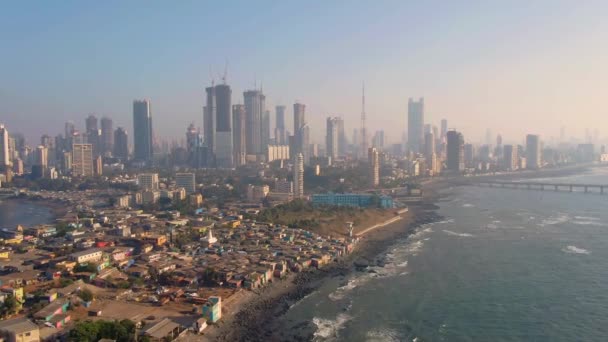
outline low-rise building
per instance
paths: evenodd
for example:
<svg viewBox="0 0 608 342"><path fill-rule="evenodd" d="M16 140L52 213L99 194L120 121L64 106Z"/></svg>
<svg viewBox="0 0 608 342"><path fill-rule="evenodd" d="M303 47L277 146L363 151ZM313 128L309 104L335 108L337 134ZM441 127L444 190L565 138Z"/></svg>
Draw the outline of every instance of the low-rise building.
<svg viewBox="0 0 608 342"><path fill-rule="evenodd" d="M29 320L25 318L15 318L17 319L12 319L0 321L0 334L2 337L3 341L10 342L36 342L40 341L40 331L38 326Z"/></svg>

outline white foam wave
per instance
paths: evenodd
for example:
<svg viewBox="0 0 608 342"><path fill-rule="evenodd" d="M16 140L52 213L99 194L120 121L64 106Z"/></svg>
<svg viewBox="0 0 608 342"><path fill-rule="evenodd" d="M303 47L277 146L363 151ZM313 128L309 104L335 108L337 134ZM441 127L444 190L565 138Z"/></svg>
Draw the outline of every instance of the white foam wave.
<svg viewBox="0 0 608 342"><path fill-rule="evenodd" d="M576 225L595 226L607 226L604 224L596 220L575 220L571 221L571 223Z"/></svg>
<svg viewBox="0 0 608 342"><path fill-rule="evenodd" d="M491 223L486 226L488 230L489 229L498 229L498 225L494 224L495 223Z"/></svg>
<svg viewBox="0 0 608 342"><path fill-rule="evenodd" d="M408 261L406 260L403 262L396 265L399 267L407 267L408 263Z"/></svg>
<svg viewBox="0 0 608 342"><path fill-rule="evenodd" d="M596 217L584 216L576 216L573 218L577 220L590 221L601 221L601 219Z"/></svg>
<svg viewBox="0 0 608 342"><path fill-rule="evenodd" d="M571 254L583 254L587 255L591 253L591 252L585 249L581 248L571 245L568 246L562 249L563 252Z"/></svg>
<svg viewBox="0 0 608 342"><path fill-rule="evenodd" d="M316 325L317 329L314 334L313 341L329 341L336 340L340 331L348 321L352 319L352 317L348 315L344 314L340 314L333 320L322 318L314 317L312 322Z"/></svg>
<svg viewBox="0 0 608 342"><path fill-rule="evenodd" d="M469 203L466 203L462 205L462 207L469 208L474 207L474 205Z"/></svg>
<svg viewBox="0 0 608 342"><path fill-rule="evenodd" d="M474 235L473 234L465 233L459 233L448 230L444 230L442 231L449 235L461 237L474 237Z"/></svg>
<svg viewBox="0 0 608 342"><path fill-rule="evenodd" d="M394 341L402 341L400 334L396 330L385 328L383 329L375 329L367 332L366 337L366 341L372 342L379 341L385 341L389 342Z"/></svg>
<svg viewBox="0 0 608 342"><path fill-rule="evenodd" d="M571 218L566 214L561 213L556 216L553 216L546 219L543 219L541 223L537 224L542 227L543 227L547 225L555 225L563 223L570 221Z"/></svg>

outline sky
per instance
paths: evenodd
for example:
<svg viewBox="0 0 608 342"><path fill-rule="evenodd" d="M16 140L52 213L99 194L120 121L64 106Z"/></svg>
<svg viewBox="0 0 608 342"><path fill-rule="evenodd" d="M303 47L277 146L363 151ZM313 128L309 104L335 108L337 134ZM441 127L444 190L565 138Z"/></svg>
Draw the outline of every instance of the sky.
<svg viewBox="0 0 608 342"><path fill-rule="evenodd" d="M608 88L608 1L365 1L359 0L307 1L4 1L0 13L0 121L12 132L21 132L36 142L41 134L55 135L63 131L65 121L72 120L83 129L86 115L108 116L132 133L132 100L150 98L156 136L182 139L190 121L201 127L205 87L221 78L227 63L227 82L233 89L232 103L242 103L242 91L262 85L273 118L275 104L288 105L287 127L292 127L292 105L296 100L305 104L313 142L323 143L326 116L343 116L348 134L360 125L362 85L365 81L367 124L368 132L384 129L388 141L397 143L407 128L407 98L425 97L425 122L437 125L445 117L450 127L462 131L467 141L476 142L484 140L487 128L502 135L505 142L522 143L527 133L541 134L545 139L558 135L563 125L567 135L582 137L586 128L605 134L608 121L605 98Z"/></svg>

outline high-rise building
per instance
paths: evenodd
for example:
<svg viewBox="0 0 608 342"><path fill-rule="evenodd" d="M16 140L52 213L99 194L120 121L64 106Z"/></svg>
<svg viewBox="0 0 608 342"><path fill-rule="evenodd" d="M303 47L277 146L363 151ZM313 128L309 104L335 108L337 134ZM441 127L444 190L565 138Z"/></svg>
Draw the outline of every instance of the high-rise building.
<svg viewBox="0 0 608 342"><path fill-rule="evenodd" d="M282 105L276 106L275 121L275 132L274 130L275 138L275 143L278 145L283 145L287 144L286 134L285 127L285 115L286 107Z"/></svg>
<svg viewBox="0 0 608 342"><path fill-rule="evenodd" d="M102 154L105 154L113 152L113 133L114 135L113 126L113 120L107 117L103 117L101 120L101 150Z"/></svg>
<svg viewBox="0 0 608 342"><path fill-rule="evenodd" d="M340 146L339 127L339 123L341 119L337 117L331 118L333 117L328 117L326 127L326 155L334 160L339 156Z"/></svg>
<svg viewBox="0 0 608 342"><path fill-rule="evenodd" d="M72 121L67 121L64 128L65 138L68 139L73 136L76 131L74 122ZM71 146L70 147L71 149Z"/></svg>
<svg viewBox="0 0 608 342"><path fill-rule="evenodd" d="M72 152L72 161L71 165L72 171L72 175L77 176L86 177L94 175L93 154L93 148L92 144L73 143Z"/></svg>
<svg viewBox="0 0 608 342"><path fill-rule="evenodd" d="M122 127L118 127L114 132L114 142L113 151L114 157L119 158L123 161L128 160L129 153L128 144L128 135L126 130Z"/></svg>
<svg viewBox="0 0 608 342"><path fill-rule="evenodd" d="M265 97L260 90L250 90L244 92L244 101L246 116L246 136L247 154L256 155L264 154L264 149L262 143L262 122L265 111Z"/></svg>
<svg viewBox="0 0 608 342"><path fill-rule="evenodd" d="M191 156L195 149L198 143L197 141L200 134L199 130L197 130L194 124L195 123L190 123L186 131L186 150L189 156Z"/></svg>
<svg viewBox="0 0 608 342"><path fill-rule="evenodd" d="M235 165L238 166L245 164L247 151L246 145L247 141L246 134L246 115L245 106L241 104L237 104L232 106L233 126L233 149Z"/></svg>
<svg viewBox="0 0 608 342"><path fill-rule="evenodd" d="M384 130L379 130L375 132L375 133L372 140L372 147L376 147L377 149L382 150L384 147L385 141L385 137Z"/></svg>
<svg viewBox="0 0 608 342"><path fill-rule="evenodd" d="M503 169L511 171L517 170L518 168L518 161L519 161L517 148L512 145L504 145L503 150Z"/></svg>
<svg viewBox="0 0 608 342"><path fill-rule="evenodd" d="M379 162L379 154L376 148L373 147L368 149L368 153L369 181L371 186L374 187L379 185L379 171L380 167Z"/></svg>
<svg viewBox="0 0 608 342"><path fill-rule="evenodd" d="M264 153L267 149L267 148L270 143L270 111L267 110L263 112L261 125L261 134L262 150Z"/></svg>
<svg viewBox="0 0 608 342"><path fill-rule="evenodd" d="M430 166L430 161L432 160L433 156L436 152L435 143L435 137L432 131L425 134L424 151L425 160L426 160L428 165Z"/></svg>
<svg viewBox="0 0 608 342"><path fill-rule="evenodd" d="M306 149L304 144L302 134L303 130L302 129L306 123L305 110L306 106L300 103L296 103L293 105L294 117L294 139L295 145L293 146L295 155L299 153L303 153L306 161L305 149Z"/></svg>
<svg viewBox="0 0 608 342"><path fill-rule="evenodd" d="M310 129L308 124L304 124L300 129L297 135L298 139L296 143L300 150L303 155L304 164L308 165L310 161L311 154L310 145Z"/></svg>
<svg viewBox="0 0 608 342"><path fill-rule="evenodd" d="M529 134L526 138L526 164L528 169L538 169L542 167L541 145L540 141L540 137L537 135Z"/></svg>
<svg viewBox="0 0 608 342"><path fill-rule="evenodd" d="M418 102L410 98L408 102L408 147L411 152L416 153L422 153L422 145L424 141L424 98L420 98Z"/></svg>
<svg viewBox="0 0 608 342"><path fill-rule="evenodd" d="M306 123L305 112L306 106L303 104L297 102L293 104L294 118L294 132L296 132Z"/></svg>
<svg viewBox="0 0 608 342"><path fill-rule="evenodd" d="M142 173L144 174L139 174L137 177L138 184L142 189L147 190L158 190L159 188L159 178L157 173Z"/></svg>
<svg viewBox="0 0 608 342"><path fill-rule="evenodd" d="M34 165L36 165L41 166L45 170L48 166L48 150L47 146L39 145L36 149L34 157Z"/></svg>
<svg viewBox="0 0 608 342"><path fill-rule="evenodd" d="M474 166L475 152L475 148L473 144L465 144L464 147L464 159L465 167L469 168L473 168Z"/></svg>
<svg viewBox="0 0 608 342"><path fill-rule="evenodd" d="M0 172L4 172L11 167L11 157L9 149L9 133L6 127L2 124L0 124Z"/></svg>
<svg viewBox="0 0 608 342"><path fill-rule="evenodd" d="M153 155L153 138L152 119L149 99L143 100L135 100L133 103L133 124L134 146L134 158L139 161L146 162L151 162Z"/></svg>
<svg viewBox="0 0 608 342"><path fill-rule="evenodd" d="M293 171L294 193L294 198L299 198L303 197L304 193L304 157L302 153L298 153L294 160Z"/></svg>
<svg viewBox="0 0 608 342"><path fill-rule="evenodd" d="M368 153L368 137L366 125L365 99L365 88L363 84L362 91L362 105L361 120L360 133L359 131L360 136L359 145L360 143L359 150L359 154L358 154L361 159L365 158L365 154Z"/></svg>
<svg viewBox="0 0 608 342"><path fill-rule="evenodd" d="M465 168L464 161L464 139L462 133L452 130L447 132L447 169L454 172L463 172Z"/></svg>
<svg viewBox="0 0 608 342"><path fill-rule="evenodd" d="M216 166L222 168L230 168L234 167L233 137L233 128L232 111L231 96L232 92L230 86L225 84L215 86L216 106L215 139Z"/></svg>
<svg viewBox="0 0 608 342"><path fill-rule="evenodd" d="M216 102L215 87L211 86L206 88L206 104L204 108L203 122L204 140L209 152L213 155L215 152L215 130L217 117L216 112L217 111Z"/></svg>
<svg viewBox="0 0 608 342"><path fill-rule="evenodd" d="M175 179L177 188L183 188L185 189L187 194L191 194L195 192L196 190L195 174L193 173L176 173Z"/></svg>
<svg viewBox="0 0 608 342"><path fill-rule="evenodd" d="M342 157L346 156L347 152L347 141L344 129L344 122L343 118L339 117L337 121L338 131L338 155Z"/></svg>

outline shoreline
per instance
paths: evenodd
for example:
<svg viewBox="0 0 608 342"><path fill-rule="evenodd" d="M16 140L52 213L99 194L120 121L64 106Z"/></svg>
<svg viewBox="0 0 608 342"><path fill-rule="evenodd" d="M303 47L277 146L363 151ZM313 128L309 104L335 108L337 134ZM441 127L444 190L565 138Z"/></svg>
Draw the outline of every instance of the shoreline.
<svg viewBox="0 0 608 342"><path fill-rule="evenodd" d="M357 234L360 238L353 252L322 268L310 270L298 273L291 273L287 278L273 283L258 292L242 290L236 300L226 299L231 302L226 307L220 324L213 326L209 326L201 336L203 341L239 341L262 340L284 340L280 334L280 327L275 325L275 318L281 317L294 305L307 296L314 292L328 279L338 276L344 276L378 262L377 257L385 251L398 238L403 238L415 233L416 228L437 218L429 215L437 208L433 205L434 199L429 203L426 199L418 205L408 207L409 211L367 228Z"/></svg>
<svg viewBox="0 0 608 342"><path fill-rule="evenodd" d="M25 226L50 225L55 224L59 218L65 216L68 211L64 204L56 201L50 201L46 199L36 199L29 197L10 197L3 199L3 202L12 203L17 205L24 204L29 204L34 205L45 208L49 210L50 217L44 222L33 224L26 224L22 222L17 222L14 226L20 225Z"/></svg>

